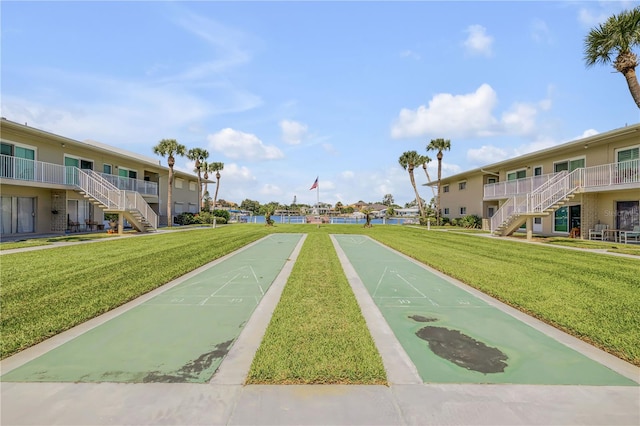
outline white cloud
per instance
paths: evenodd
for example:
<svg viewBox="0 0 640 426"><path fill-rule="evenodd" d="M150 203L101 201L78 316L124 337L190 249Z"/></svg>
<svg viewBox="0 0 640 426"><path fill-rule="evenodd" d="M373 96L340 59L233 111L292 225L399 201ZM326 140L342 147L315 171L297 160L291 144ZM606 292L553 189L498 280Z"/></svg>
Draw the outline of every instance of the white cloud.
<svg viewBox="0 0 640 426"><path fill-rule="evenodd" d="M255 135L228 128L226 128L216 133L208 136L209 148L215 151L223 153L226 156L233 159L240 159L248 161L271 160L283 158L285 156L280 149L272 145L266 145Z"/></svg>
<svg viewBox="0 0 640 426"><path fill-rule="evenodd" d="M480 25L471 25L464 31L469 34L467 38L463 43L463 45L468 53L475 55L480 55L488 57L492 55L492 46L494 38L486 34L486 28Z"/></svg>
<svg viewBox="0 0 640 426"><path fill-rule="evenodd" d="M585 130L582 135L577 138L579 139L584 138L596 135L601 133L594 129L587 129L589 130Z"/></svg>
<svg viewBox="0 0 640 426"><path fill-rule="evenodd" d="M502 114L501 121L505 132L509 134L520 135L524 135L531 134L535 129L537 111L535 107L529 104L521 103L516 103L507 111Z"/></svg>
<svg viewBox="0 0 640 426"><path fill-rule="evenodd" d="M496 120L491 113L497 102L497 96L494 90L487 84L482 84L475 92L463 95L454 95L446 93L436 94L427 106L421 105L415 110L403 108L392 128L391 135L394 139L431 135L438 137L445 135L449 137L464 137L481 134L485 135L492 134L495 130Z"/></svg>
<svg viewBox="0 0 640 426"><path fill-rule="evenodd" d="M282 196L284 193L282 189L276 185L272 184L265 184L260 188L259 193L262 195L268 197L274 197L278 198Z"/></svg>
<svg viewBox="0 0 640 426"><path fill-rule="evenodd" d="M488 164L498 162L506 159L510 156L508 152L501 148L494 146L486 145L481 146L483 147L470 149L467 152L467 159L470 163L482 165L483 164Z"/></svg>
<svg viewBox="0 0 640 426"><path fill-rule="evenodd" d="M292 145L296 145L301 143L306 136L308 131L308 126L302 123L290 120L283 120L279 123L282 133L282 140L286 143Z"/></svg>
<svg viewBox="0 0 640 426"><path fill-rule="evenodd" d="M236 182L250 182L257 181L255 177L249 169L245 166L240 166L235 163L225 163L224 169L220 172L221 174L221 180Z"/></svg>

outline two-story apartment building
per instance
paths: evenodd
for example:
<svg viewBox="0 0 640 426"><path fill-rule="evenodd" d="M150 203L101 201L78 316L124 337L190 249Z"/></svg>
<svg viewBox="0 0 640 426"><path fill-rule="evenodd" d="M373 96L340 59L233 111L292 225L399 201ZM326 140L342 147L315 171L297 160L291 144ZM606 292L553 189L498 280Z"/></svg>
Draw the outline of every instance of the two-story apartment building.
<svg viewBox="0 0 640 426"><path fill-rule="evenodd" d="M545 235L569 235L572 230L583 238L588 237L587 230L593 228L597 223L606 224L610 230L630 230L640 224L640 124L636 124L491 164L442 179L441 209L443 217L456 218L471 214L483 217L484 229L489 229L497 235L508 235L519 229L526 229L529 237L534 233Z"/></svg>
<svg viewBox="0 0 640 426"><path fill-rule="evenodd" d="M1 118L0 123L0 163L1 237L35 234L63 233L78 230L102 228L105 212L116 213L121 217L120 223L128 222L132 227L141 231L152 230L167 224L167 213L168 167L162 165L161 160L143 156L93 141L78 141ZM197 176L175 170L172 196L174 217L182 212L198 212Z"/></svg>

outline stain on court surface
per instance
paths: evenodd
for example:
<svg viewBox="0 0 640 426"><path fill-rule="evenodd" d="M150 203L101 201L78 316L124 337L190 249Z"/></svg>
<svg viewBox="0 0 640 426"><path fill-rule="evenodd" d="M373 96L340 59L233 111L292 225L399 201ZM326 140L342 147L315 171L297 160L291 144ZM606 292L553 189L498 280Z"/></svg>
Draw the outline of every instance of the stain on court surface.
<svg viewBox="0 0 640 426"><path fill-rule="evenodd" d="M407 317L417 322L434 322L438 320L437 318L430 318L419 315L414 315Z"/></svg>
<svg viewBox="0 0 640 426"><path fill-rule="evenodd" d="M218 344L213 351L201 355L196 359L188 363L174 373L162 373L158 371L150 372L143 380L144 383L182 383L191 381L198 378L202 372L208 370L215 360L223 358L228 352L233 339L228 341Z"/></svg>
<svg viewBox="0 0 640 426"><path fill-rule="evenodd" d="M428 326L419 330L415 335L428 342L429 347L434 353L440 357L448 360L461 367L486 374L491 373L502 373L507 366L505 361L509 358L497 348L490 347L456 330L452 330L442 327Z"/></svg>

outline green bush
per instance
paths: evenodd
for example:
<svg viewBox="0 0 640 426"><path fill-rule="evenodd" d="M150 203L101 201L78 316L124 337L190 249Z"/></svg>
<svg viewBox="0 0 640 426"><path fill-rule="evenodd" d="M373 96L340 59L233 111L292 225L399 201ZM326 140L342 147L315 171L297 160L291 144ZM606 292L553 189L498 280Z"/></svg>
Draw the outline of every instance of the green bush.
<svg viewBox="0 0 640 426"><path fill-rule="evenodd" d="M479 216L475 215L468 215L464 217L457 220L457 225L462 227L469 228L478 229L482 227L482 220Z"/></svg>

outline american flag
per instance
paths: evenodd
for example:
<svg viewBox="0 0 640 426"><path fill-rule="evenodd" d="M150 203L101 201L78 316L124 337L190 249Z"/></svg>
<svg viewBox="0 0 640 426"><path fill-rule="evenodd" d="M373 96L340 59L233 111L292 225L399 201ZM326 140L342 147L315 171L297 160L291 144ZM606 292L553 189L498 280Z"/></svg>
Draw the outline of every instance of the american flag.
<svg viewBox="0 0 640 426"><path fill-rule="evenodd" d="M311 187L310 190L316 189L318 186L318 176L315 181Z"/></svg>

